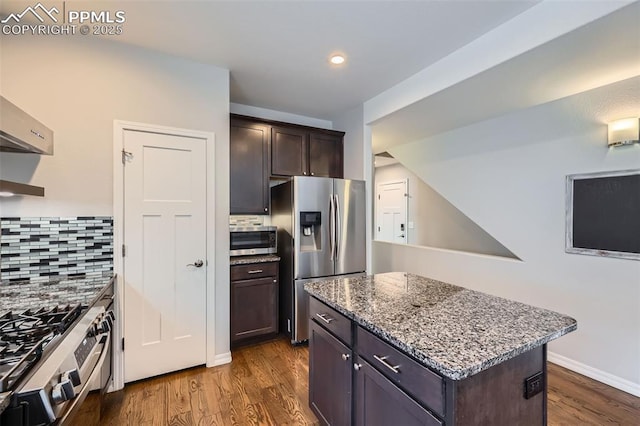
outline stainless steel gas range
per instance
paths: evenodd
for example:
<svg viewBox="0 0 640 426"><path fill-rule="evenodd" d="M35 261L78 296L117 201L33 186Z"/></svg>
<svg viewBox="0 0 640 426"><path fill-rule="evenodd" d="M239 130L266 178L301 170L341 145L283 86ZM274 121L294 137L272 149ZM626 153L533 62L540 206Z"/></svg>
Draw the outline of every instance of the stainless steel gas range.
<svg viewBox="0 0 640 426"><path fill-rule="evenodd" d="M60 306L50 309L30 309L19 313L9 312L0 318L0 413L0 425L36 425L63 424L72 418L90 390L99 389L105 393L112 379L112 331L115 319L113 311L114 282L113 278L89 306L83 304Z"/></svg>

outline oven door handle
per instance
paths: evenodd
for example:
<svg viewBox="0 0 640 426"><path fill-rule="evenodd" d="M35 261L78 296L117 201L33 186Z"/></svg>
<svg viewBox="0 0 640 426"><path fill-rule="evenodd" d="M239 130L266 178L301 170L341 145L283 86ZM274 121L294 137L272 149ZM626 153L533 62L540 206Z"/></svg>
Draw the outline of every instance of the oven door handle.
<svg viewBox="0 0 640 426"><path fill-rule="evenodd" d="M101 374L102 367L106 358L110 351L111 338L111 334L108 333L98 362L95 366L91 374L85 383L81 391L75 398L70 401L70 406L66 407L63 417L59 420L60 424L63 424L74 416L84 401L89 392L91 387L90 385L96 379L97 375Z"/></svg>

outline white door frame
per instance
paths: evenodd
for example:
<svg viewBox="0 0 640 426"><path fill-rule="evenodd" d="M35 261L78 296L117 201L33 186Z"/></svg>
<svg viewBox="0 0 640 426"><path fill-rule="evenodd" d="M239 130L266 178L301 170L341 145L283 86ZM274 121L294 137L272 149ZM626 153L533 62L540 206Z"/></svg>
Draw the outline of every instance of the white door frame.
<svg viewBox="0 0 640 426"><path fill-rule="evenodd" d="M114 360L113 383L112 390L121 390L124 386L124 356L121 343L123 338L124 306L123 302L124 286L121 277L124 277L122 250L124 239L124 168L121 160L124 144L124 132L128 130L167 134L171 135L204 139L206 147L206 210L207 255L206 288L206 363L207 367L222 363L215 359L215 225L215 133L118 120L114 120L113 135L113 207L114 229L113 241L114 273L118 275L115 300L116 310L119 314L114 331L114 345L113 352Z"/></svg>

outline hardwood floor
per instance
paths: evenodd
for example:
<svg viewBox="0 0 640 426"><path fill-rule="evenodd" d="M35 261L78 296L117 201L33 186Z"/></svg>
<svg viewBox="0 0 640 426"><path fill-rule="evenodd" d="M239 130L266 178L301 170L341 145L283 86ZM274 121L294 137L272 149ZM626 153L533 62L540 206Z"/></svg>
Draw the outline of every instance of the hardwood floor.
<svg viewBox="0 0 640 426"><path fill-rule="evenodd" d="M98 419L100 404L98 395L89 395L74 422L75 425L284 425L318 425L318 421L308 407L308 347L292 347L286 340L281 339L233 351L233 363L213 368L199 367L130 384L122 391L108 394L102 405L102 418ZM640 399L550 363L548 369L548 425L640 425Z"/></svg>
<svg viewBox="0 0 640 426"><path fill-rule="evenodd" d="M554 364L548 362L548 396L547 400L548 408L548 425L623 425L636 426L640 425L640 398L614 388Z"/></svg>

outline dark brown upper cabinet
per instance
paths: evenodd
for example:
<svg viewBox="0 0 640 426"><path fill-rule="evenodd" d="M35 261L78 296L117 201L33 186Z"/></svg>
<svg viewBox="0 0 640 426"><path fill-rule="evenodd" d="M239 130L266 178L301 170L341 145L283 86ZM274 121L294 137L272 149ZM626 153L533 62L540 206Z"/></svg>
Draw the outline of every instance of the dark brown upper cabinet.
<svg viewBox="0 0 640 426"><path fill-rule="evenodd" d="M344 133L325 130L316 130L299 126L295 127L279 126L273 126L271 137L271 175L276 177L283 176L310 176L343 178L343 139Z"/></svg>
<svg viewBox="0 0 640 426"><path fill-rule="evenodd" d="M235 114L231 114L230 121L230 214L269 214L270 208L269 201L270 196L269 178L281 179L293 176L343 177L343 144L344 132L267 120Z"/></svg>
<svg viewBox="0 0 640 426"><path fill-rule="evenodd" d="M316 133L310 132L308 144L309 146L308 152L309 156L309 174L312 176L343 178L343 136L323 133Z"/></svg>
<svg viewBox="0 0 640 426"><path fill-rule="evenodd" d="M308 144L308 132L300 129L294 128L274 126L271 130L271 174L281 176L302 176L308 174L308 159L309 155Z"/></svg>
<svg viewBox="0 0 640 426"><path fill-rule="evenodd" d="M269 214L269 159L270 126L263 124L231 118L230 127L230 214Z"/></svg>

